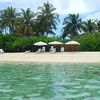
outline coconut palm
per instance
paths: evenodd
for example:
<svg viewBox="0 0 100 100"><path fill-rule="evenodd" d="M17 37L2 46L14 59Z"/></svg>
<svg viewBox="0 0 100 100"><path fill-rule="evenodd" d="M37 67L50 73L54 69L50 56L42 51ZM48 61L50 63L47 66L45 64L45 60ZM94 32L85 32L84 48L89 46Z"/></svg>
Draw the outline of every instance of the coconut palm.
<svg viewBox="0 0 100 100"><path fill-rule="evenodd" d="M96 24L95 24L94 20L90 19L88 20L83 22L83 31L86 33L91 33L95 32L96 28Z"/></svg>
<svg viewBox="0 0 100 100"><path fill-rule="evenodd" d="M100 20L96 20L97 30L99 33L100 31Z"/></svg>
<svg viewBox="0 0 100 100"><path fill-rule="evenodd" d="M0 33L4 32L3 31L2 20L0 18Z"/></svg>
<svg viewBox="0 0 100 100"><path fill-rule="evenodd" d="M72 36L76 36L80 33L78 32L81 32L82 22L80 17L79 19L79 14L69 14L68 17L65 17L63 23L63 30L62 28L63 34L62 35L64 39L66 36L74 37Z"/></svg>
<svg viewBox="0 0 100 100"><path fill-rule="evenodd" d="M59 17L57 13L55 13L53 12L57 9L55 8L54 7L54 6L48 2L46 3L45 4L44 2L43 7L40 7L38 8L39 12L37 14L37 21L39 26L39 30L41 34L45 34L47 36L49 34L54 34L52 35L56 34L53 32L53 28L55 31L58 20L59 22Z"/></svg>
<svg viewBox="0 0 100 100"><path fill-rule="evenodd" d="M6 28L8 32L9 30L9 33L13 34L15 31L15 24L17 20L17 18L19 14L17 12L16 14L16 9L12 7L10 7L6 8L6 9L1 11L0 14L1 21L1 25L6 31Z"/></svg>
<svg viewBox="0 0 100 100"><path fill-rule="evenodd" d="M18 18L18 22L16 26L17 30L17 34L18 33L22 35L29 36L34 34L35 33L33 27L34 29L34 19L35 15L29 8L25 10L23 9L21 9L21 12L19 17Z"/></svg>

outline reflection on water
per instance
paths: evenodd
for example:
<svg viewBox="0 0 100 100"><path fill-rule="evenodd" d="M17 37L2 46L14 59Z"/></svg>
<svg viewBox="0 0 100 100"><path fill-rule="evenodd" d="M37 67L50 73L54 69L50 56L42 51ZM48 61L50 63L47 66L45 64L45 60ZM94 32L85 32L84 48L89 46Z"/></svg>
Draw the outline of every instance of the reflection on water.
<svg viewBox="0 0 100 100"><path fill-rule="evenodd" d="M100 100L100 64L0 64L0 100Z"/></svg>

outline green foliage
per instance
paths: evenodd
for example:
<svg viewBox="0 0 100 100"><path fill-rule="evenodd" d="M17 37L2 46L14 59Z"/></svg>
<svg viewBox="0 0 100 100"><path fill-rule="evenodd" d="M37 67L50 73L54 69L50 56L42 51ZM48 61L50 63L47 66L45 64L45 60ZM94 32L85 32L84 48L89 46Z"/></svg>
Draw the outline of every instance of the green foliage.
<svg viewBox="0 0 100 100"><path fill-rule="evenodd" d="M81 46L80 44L80 50L85 51L100 51L100 33L91 33L93 34L89 33L91 34L86 34L79 36L78 36L73 39L79 42L80 42Z"/></svg>
<svg viewBox="0 0 100 100"><path fill-rule="evenodd" d="M3 48L3 44L4 44L3 42L4 38L3 40L4 36L3 34L0 34L0 47Z"/></svg>
<svg viewBox="0 0 100 100"><path fill-rule="evenodd" d="M63 23L64 27L62 28L63 34L62 33L62 38L66 38L64 37L69 36L72 38L74 36L80 35L79 34L80 31L81 33L82 21L82 20L79 16L79 14L69 14L68 17L65 17Z"/></svg>
<svg viewBox="0 0 100 100"><path fill-rule="evenodd" d="M9 31L11 34L15 32L15 25L17 21L17 18L19 14L17 13L15 8L11 7L9 7L1 11L0 12L1 25L1 29L5 30L5 32L6 34L6 31ZM7 29L8 29L9 30L7 30Z"/></svg>
<svg viewBox="0 0 100 100"><path fill-rule="evenodd" d="M54 7L54 6L48 2L46 3L44 3L43 6L38 8L39 12L38 10L37 17L37 21L38 25L40 25L41 26L39 30L42 34L47 36L48 34L55 35L55 32L54 34L53 29L56 30L56 26L58 21L59 21L59 15L56 13L53 12L57 9L55 8Z"/></svg>
<svg viewBox="0 0 100 100"><path fill-rule="evenodd" d="M35 34L34 25L34 19L32 19L36 16L35 15L29 8L25 10L23 9L21 9L21 10L18 21L16 27L17 31L16 32L18 35L20 32L21 35L26 36L34 35Z"/></svg>
<svg viewBox="0 0 100 100"><path fill-rule="evenodd" d="M83 27L82 28L85 33L91 33L95 32L96 28L96 25L94 20L90 19L88 20L83 22Z"/></svg>
<svg viewBox="0 0 100 100"><path fill-rule="evenodd" d="M37 11L39 12L34 13L34 11L30 11L32 10L29 8L25 10L23 9L22 8L20 12L17 12L15 8L11 7L9 7L5 9L0 11L0 33L3 33L1 34L0 35L0 48L4 49L4 51L9 52L21 52L26 50L30 50L34 51L35 49L35 47L33 45L34 43L39 41L50 42L56 40L60 41L64 43L67 42L68 39L65 37L70 37L68 38L73 39L80 42L80 49L83 51L100 51L100 20L94 20L90 19L86 21L83 22L79 15L80 14L70 14L66 17L65 17L63 22L62 33L60 36L56 36L54 32L57 28L57 25L59 21L59 15L56 13L55 12L56 8L51 4L48 1L41 6L40 6ZM47 38L48 34L55 36L56 37L48 37ZM83 36L79 34L82 32L84 32ZM96 33L97 32L99 33ZM6 34L3 34L4 33ZM10 34L7 34L8 33Z"/></svg>
<svg viewBox="0 0 100 100"><path fill-rule="evenodd" d="M56 38L43 36L39 37L15 37L11 35L7 34L8 35L0 34L0 48L4 49L5 52L25 52L23 51L28 50L34 51L36 50L36 46L32 45L35 43L41 41L48 43L56 40L60 41L59 40ZM78 36L74 37L73 40L75 40L79 42L80 42L80 50L83 51L100 51L100 33L94 33L90 34L85 34ZM65 43L66 42L68 41L66 40L61 40L61 42ZM48 45L47 50L49 47Z"/></svg>
<svg viewBox="0 0 100 100"><path fill-rule="evenodd" d="M11 35L7 34L7 35L0 34L0 48L4 49L5 52L22 52L26 50L29 50L34 51L35 49L34 45L32 45L36 42L43 41L47 43L51 42L52 41L57 40L55 38L43 36L41 37L15 37Z"/></svg>
<svg viewBox="0 0 100 100"><path fill-rule="evenodd" d="M48 2L46 3L44 3L42 7L41 5L38 9L38 12L34 13L35 12L30 10L32 9L28 8L26 10L22 9L21 10L20 12L17 12L15 8L11 7L7 7L6 9L0 11L0 32L5 32L6 35L8 33L13 35L15 36L17 35L18 36L34 36L32 35L38 36L52 34L50 35L55 35L55 32L52 30L56 30L56 26L58 21L59 21L59 15L56 13L53 12L56 10L53 5Z"/></svg>

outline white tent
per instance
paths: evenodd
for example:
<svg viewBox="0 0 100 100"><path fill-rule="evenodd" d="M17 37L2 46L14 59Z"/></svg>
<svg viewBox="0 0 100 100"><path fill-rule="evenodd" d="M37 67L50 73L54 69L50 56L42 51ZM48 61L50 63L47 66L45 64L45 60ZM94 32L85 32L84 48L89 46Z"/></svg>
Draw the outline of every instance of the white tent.
<svg viewBox="0 0 100 100"><path fill-rule="evenodd" d="M58 41L54 41L49 43L51 45L62 45L63 43Z"/></svg>
<svg viewBox="0 0 100 100"><path fill-rule="evenodd" d="M80 45L80 43L76 41L70 41L64 44L68 45Z"/></svg>
<svg viewBox="0 0 100 100"><path fill-rule="evenodd" d="M46 43L41 41L39 42L34 43L34 45L39 46L46 46L48 44Z"/></svg>

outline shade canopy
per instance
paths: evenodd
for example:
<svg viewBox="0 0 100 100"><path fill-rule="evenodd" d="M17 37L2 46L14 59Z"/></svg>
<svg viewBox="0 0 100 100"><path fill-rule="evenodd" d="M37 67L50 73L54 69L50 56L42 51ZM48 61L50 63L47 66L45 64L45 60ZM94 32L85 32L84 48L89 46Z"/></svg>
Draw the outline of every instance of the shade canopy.
<svg viewBox="0 0 100 100"><path fill-rule="evenodd" d="M76 41L70 41L64 44L68 45L80 45L80 43Z"/></svg>
<svg viewBox="0 0 100 100"><path fill-rule="evenodd" d="M34 45L39 46L44 46L48 44L46 43L41 41L39 42L34 43Z"/></svg>
<svg viewBox="0 0 100 100"><path fill-rule="evenodd" d="M54 41L49 43L51 45L60 45L64 43L58 41Z"/></svg>

